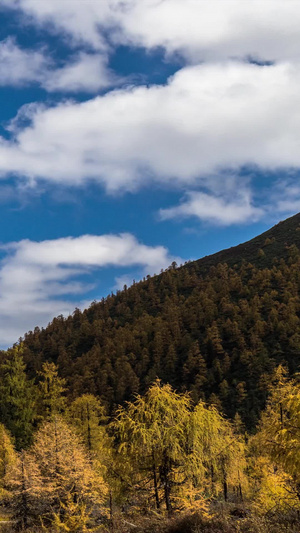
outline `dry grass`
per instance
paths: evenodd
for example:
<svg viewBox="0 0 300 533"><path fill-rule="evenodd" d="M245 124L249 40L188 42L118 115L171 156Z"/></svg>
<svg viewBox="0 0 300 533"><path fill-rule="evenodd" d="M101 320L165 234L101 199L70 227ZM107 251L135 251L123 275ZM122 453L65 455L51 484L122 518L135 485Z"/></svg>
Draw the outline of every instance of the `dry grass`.
<svg viewBox="0 0 300 533"><path fill-rule="evenodd" d="M279 515L266 518L255 516L242 516L235 516L221 511L220 516L208 517L204 517L197 513L181 515L170 519L156 517L144 517L136 519L130 518L125 518L121 515L115 517L114 526L108 524L99 528L97 533L300 533L300 516L295 513L294 515L286 516ZM11 523L0 523L0 533L15 533L16 531ZM41 533L41 528L33 528L25 531L27 533ZM57 533L57 530L49 530L49 533ZM240 510L237 509L236 515L241 515Z"/></svg>
<svg viewBox="0 0 300 533"><path fill-rule="evenodd" d="M121 519L114 526L112 533L212 533L300 533L300 518L296 515L287 517L279 516L274 516L270 518L266 518L251 516L245 516L244 518L231 516L217 516L210 518L205 518L198 514L186 514L171 519L145 518L139 522Z"/></svg>

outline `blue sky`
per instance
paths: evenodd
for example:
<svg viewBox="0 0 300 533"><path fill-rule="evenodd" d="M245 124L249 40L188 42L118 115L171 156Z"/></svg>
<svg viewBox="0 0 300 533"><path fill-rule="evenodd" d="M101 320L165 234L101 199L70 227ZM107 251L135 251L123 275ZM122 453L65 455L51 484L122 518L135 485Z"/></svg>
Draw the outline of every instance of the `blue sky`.
<svg viewBox="0 0 300 533"><path fill-rule="evenodd" d="M7 347L36 325L45 326L55 315L72 313L75 306L83 308L91 302L148 274L157 273L175 260L179 263L206 255L249 239L300 209L299 171L300 167L300 65L299 2L282 0L242 2L238 0L63 0L0 0L0 204L1 210L0 253L0 346Z"/></svg>

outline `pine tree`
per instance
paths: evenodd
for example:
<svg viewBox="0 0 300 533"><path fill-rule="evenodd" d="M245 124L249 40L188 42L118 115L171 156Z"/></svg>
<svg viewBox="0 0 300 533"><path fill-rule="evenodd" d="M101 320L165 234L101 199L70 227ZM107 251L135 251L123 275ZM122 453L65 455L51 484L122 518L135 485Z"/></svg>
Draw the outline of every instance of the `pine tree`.
<svg viewBox="0 0 300 533"><path fill-rule="evenodd" d="M8 351L5 362L1 364L0 369L1 380L0 385L0 417L1 421L10 432L15 439L17 449L21 449L28 446L32 440L34 425L37 418L37 393L32 380L28 380L25 372L26 368L22 357L23 349L21 344Z"/></svg>

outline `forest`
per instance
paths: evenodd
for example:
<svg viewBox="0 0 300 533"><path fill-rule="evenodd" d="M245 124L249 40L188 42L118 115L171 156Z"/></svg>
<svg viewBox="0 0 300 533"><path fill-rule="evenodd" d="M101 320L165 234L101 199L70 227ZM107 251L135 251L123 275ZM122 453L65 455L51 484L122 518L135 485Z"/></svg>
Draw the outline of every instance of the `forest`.
<svg viewBox="0 0 300 533"><path fill-rule="evenodd" d="M139 395L116 409L113 416L109 416L99 397L86 393L72 400L68 399L65 379L59 376L57 366L52 362L43 363L37 384L26 376L22 344L8 351L6 362L1 365L0 488L1 514L4 531L99 532L161 531L170 532L226 532L299 531L300 489L299 425L300 419L300 375L289 378L286 370L280 365L273 374L268 400L257 427L252 434L247 432L238 413L231 421L214 405L193 401L190 393L178 393L168 384L155 380L143 396Z"/></svg>
<svg viewBox="0 0 300 533"><path fill-rule="evenodd" d="M10 349L0 353L0 499L3 531L84 531L196 533L233 533L300 532L300 298L300 215L296 215L245 244L181 266L173 264L165 271L136 283L93 304L85 311L75 310L72 316L55 318L47 327L29 332Z"/></svg>
<svg viewBox="0 0 300 533"><path fill-rule="evenodd" d="M100 396L110 415L118 405L130 400L138 393L143 395L157 377L180 392L190 391L194 402L201 400L217 405L231 419L237 412L248 429L256 428L260 412L264 407L271 375L279 364L287 367L291 375L299 370L300 358L300 301L299 294L300 272L300 215L296 215L246 244L179 267L173 264L163 273L142 281L111 295L82 312L77 308L70 317L57 316L45 329L36 328L22 339L27 373L30 378L37 378L45 360L58 364L60 377L67 379L69 394L72 399L85 392Z"/></svg>

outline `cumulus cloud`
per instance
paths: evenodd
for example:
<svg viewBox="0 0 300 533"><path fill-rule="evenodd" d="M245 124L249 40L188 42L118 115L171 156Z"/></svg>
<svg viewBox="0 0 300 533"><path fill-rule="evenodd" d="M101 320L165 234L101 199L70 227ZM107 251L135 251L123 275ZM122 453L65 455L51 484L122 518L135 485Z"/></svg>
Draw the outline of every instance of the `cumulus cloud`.
<svg viewBox="0 0 300 533"><path fill-rule="evenodd" d="M57 91L78 92L76 91L96 92L102 89L120 83L117 77L107 66L108 59L106 55L96 53L94 54L81 52L68 59L63 66L57 68L45 50L39 51L31 49L22 49L11 36L0 42L0 85L20 87L34 83L38 84L49 92Z"/></svg>
<svg viewBox="0 0 300 533"><path fill-rule="evenodd" d="M74 59L67 63L63 67L45 71L41 80L41 85L49 92L53 91L72 92L84 91L92 93L119 83L118 77L108 68L107 63L108 60L106 56L98 54L88 54L81 51Z"/></svg>
<svg viewBox="0 0 300 533"><path fill-rule="evenodd" d="M10 37L0 42L0 85L3 86L7 85L14 86L19 86L40 79L41 72L48 68L47 60L42 52L32 50L28 51L21 49L16 43L13 38Z"/></svg>
<svg viewBox="0 0 300 533"><path fill-rule="evenodd" d="M216 59L250 55L261 58L279 60L299 57L300 41L298 22L300 15L300 6L298 0L275 0L269 1L253 0L249 1L233 0L103 0L97 2L93 0L53 0L49 1L33 0L1 0L0 5L23 10L31 22L46 24L56 31L65 33L76 42L85 42L97 49L104 49L108 46L104 36L110 29L110 37L113 42L146 47L150 49L159 46L164 47L167 53L180 52L189 60Z"/></svg>
<svg viewBox="0 0 300 533"><path fill-rule="evenodd" d="M0 265L0 346L7 346L17 341L19 336L38 325L45 326L56 314L68 314L74 309L75 305L81 306L82 301L86 301L87 292L92 288L93 278L92 274L98 269L109 267L128 267L138 266L142 274L152 274L169 265L174 259L163 246L148 246L139 242L133 235L125 233L118 235L86 235L75 238L71 237L36 242L25 240L4 245L0 249L4 257Z"/></svg>
<svg viewBox="0 0 300 533"><path fill-rule="evenodd" d="M119 189L131 190L144 184L150 179L192 187L200 179L208 181L211 173L219 175L222 181L222 169L236 170L245 165L252 165L272 169L300 166L299 136L300 126L300 66L287 63L263 67L257 65L231 62L224 64L205 64L184 68L176 73L165 86L138 87L115 90L85 102L78 103L68 102L47 109L39 107L30 110L30 124L18 130L12 140L0 140L0 173L3 177L13 174L26 177L32 181L42 178L51 182L77 186L91 179L103 184L110 192Z"/></svg>
<svg viewBox="0 0 300 533"><path fill-rule="evenodd" d="M33 23L46 24L51 31L59 33L65 32L69 42L70 37L74 38L74 43L82 42L83 43L89 42L100 51L107 50L107 45L106 41L102 36L100 29L106 26L109 22L111 14L111 9L117 8L120 0L101 0L101 2L90 0L55 0L48 1L34 0L0 0L0 5L4 6L10 9L21 9L27 17L27 23Z"/></svg>
<svg viewBox="0 0 300 533"><path fill-rule="evenodd" d="M165 0L161 1L151 0L126 0L122 13L118 12L118 20L125 39L130 43L138 44L150 48L161 46L169 53L180 52L189 60L194 61L238 57L243 57L250 55L254 57L275 60L289 59L293 57L299 57L299 34L296 20L300 14L300 7L297 0L284 1L278 0L261 2L260 0L243 1L237 0L207 0L199 2L198 0Z"/></svg>
<svg viewBox="0 0 300 533"><path fill-rule="evenodd" d="M191 65L178 71L164 86L134 87L113 90L105 95L83 103L65 102L50 108L37 105L25 106L10 126L11 140L0 139L0 177L17 176L34 186L39 179L70 186L82 185L90 180L99 182L109 191L138 189L151 180L197 192L189 192L180 205L161 211L161 218L191 216L224 224L257 219L262 213L244 193L230 197L222 185L227 171L239 174L240 167L249 166L272 170L296 168L300 167L299 128L300 35L297 22L300 14L300 6L298 0L276 0L272 2L229 0L218 1L176 0L64 0L41 1L37 0L0 0L0 6L21 11L23 23L36 24L66 39L70 47L74 46L77 52L60 67L51 62L45 50L21 50L11 38L0 43L1 84L19 86L35 81L48 91L83 91L96 92L102 88L116 86L119 82L108 68L109 54L120 44L155 49L162 46L166 55L181 54ZM275 200L279 212L299 205L291 195ZM258 62L275 61L270 67L246 63L244 59L250 57ZM239 190L244 191L249 184L240 176ZM202 186L210 193L199 193Z"/></svg>
<svg viewBox="0 0 300 533"><path fill-rule="evenodd" d="M166 209L160 209L160 218L163 220L190 217L195 217L203 221L225 226L235 224L239 224L247 222L255 222L264 215L264 210L253 205L249 191L243 191L238 193L235 198L228 199L197 191L191 192L187 192L186 199L180 205Z"/></svg>

